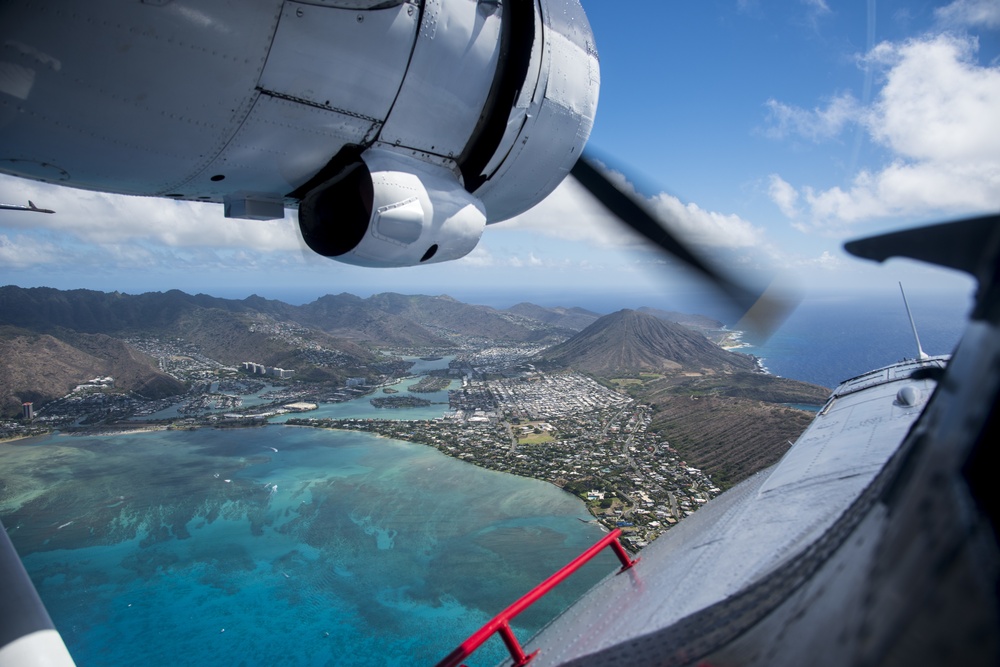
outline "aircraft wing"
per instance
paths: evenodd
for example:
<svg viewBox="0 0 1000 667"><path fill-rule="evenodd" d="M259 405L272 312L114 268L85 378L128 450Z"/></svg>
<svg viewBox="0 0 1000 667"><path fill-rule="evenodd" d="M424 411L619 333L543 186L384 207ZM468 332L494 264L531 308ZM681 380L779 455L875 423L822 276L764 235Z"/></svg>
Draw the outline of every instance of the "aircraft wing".
<svg viewBox="0 0 1000 667"><path fill-rule="evenodd" d="M750 629L801 589L872 507L878 496L871 492L872 483L894 455L935 388L933 379L912 377L917 370L943 371L948 357L934 358L903 362L845 381L836 389L813 423L778 464L757 474L712 501L644 549L640 561L630 570L607 578L543 631L527 650L542 649L533 665L587 664L646 664L638 656L686 656L726 644Z"/></svg>
<svg viewBox="0 0 1000 667"><path fill-rule="evenodd" d="M1000 663L1000 545L992 454L1000 437L1000 284L997 215L847 243L849 252L881 261L892 256L908 256L968 271L980 281L964 337L953 355L900 362L845 381L837 388L812 424L777 465L747 480L717 498L643 550L641 559L601 582L524 646L533 664L580 667L702 665L888 665L939 664L994 665ZM514 656L521 650L517 639L504 638Z"/></svg>

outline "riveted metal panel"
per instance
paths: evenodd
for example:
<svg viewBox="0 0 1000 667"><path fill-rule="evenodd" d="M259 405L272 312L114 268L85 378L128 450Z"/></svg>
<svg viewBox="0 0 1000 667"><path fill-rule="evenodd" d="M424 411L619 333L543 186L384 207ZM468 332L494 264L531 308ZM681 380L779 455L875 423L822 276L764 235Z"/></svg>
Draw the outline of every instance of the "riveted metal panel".
<svg viewBox="0 0 1000 667"><path fill-rule="evenodd" d="M315 6L302 3L288 2L283 10L272 48L260 80L262 90L314 105L374 120L382 120L387 115L403 79L416 34L419 12L413 5L400 5L384 9L368 11Z"/></svg>
<svg viewBox="0 0 1000 667"><path fill-rule="evenodd" d="M574 0L549 0L542 3L544 28L538 76L528 108L522 109L523 99L511 110L508 131L487 171L494 170L488 181L475 191L487 208L490 223L510 218L532 207L555 189L576 162L590 134L595 116L600 82L599 65L589 26L581 10Z"/></svg>
<svg viewBox="0 0 1000 667"><path fill-rule="evenodd" d="M281 197L303 184L324 166L346 144L361 144L375 133L376 124L365 119L261 94L240 130L218 157L196 176L177 190L189 198L193 194L211 197L211 201L220 201L223 193L244 190Z"/></svg>
<svg viewBox="0 0 1000 667"><path fill-rule="evenodd" d="M381 132L380 141L448 157L458 156L464 149L478 123L492 85L499 54L502 7L470 0L426 0L419 34L411 62L397 100Z"/></svg>
<svg viewBox="0 0 1000 667"><path fill-rule="evenodd" d="M0 160L4 171L42 180L57 180L80 187L138 194L164 192L201 170L236 132L256 96L256 83L267 54L281 3L276 0L255 0L250 4L216 0L190 5L180 1L163 4L127 3L95 0L85 3L10 1L0 5L0 70L16 73L0 93Z"/></svg>

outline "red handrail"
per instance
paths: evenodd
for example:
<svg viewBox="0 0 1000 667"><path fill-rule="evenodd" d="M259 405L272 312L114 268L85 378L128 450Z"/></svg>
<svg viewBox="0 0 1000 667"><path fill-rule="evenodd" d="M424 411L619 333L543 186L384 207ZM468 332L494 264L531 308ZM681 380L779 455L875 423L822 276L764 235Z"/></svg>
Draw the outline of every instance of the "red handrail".
<svg viewBox="0 0 1000 667"><path fill-rule="evenodd" d="M618 540L621 533L620 529L615 529L581 554L508 607L468 638L435 667L457 667L495 633L499 632L513 660L516 667L526 665L538 652L526 655L510 628L510 621L551 590L607 546L610 545L622 564L621 572L631 568L639 559L631 559Z"/></svg>

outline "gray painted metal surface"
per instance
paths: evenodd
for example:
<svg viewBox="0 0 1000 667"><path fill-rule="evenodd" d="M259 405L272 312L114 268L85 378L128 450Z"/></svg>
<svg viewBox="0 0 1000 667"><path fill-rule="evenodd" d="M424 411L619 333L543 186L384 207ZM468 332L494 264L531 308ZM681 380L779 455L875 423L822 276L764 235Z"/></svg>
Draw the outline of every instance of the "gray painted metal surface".
<svg viewBox="0 0 1000 667"><path fill-rule="evenodd" d="M532 665L587 664L685 664L675 657L715 650L770 612L776 603L801 589L819 565L857 524L872 504L858 502L904 439L934 389L934 380L910 378L914 370L943 369L948 357L934 357L925 361L901 362L846 381L837 388L817 418L777 465L752 477L711 502L641 552L641 562L630 571L606 579L526 645L528 650L542 649ZM660 632L663 640L653 651L647 643L637 654L629 642ZM897 398L904 387L921 398L910 404ZM661 630L677 626L674 637ZM738 610L724 605L727 601L737 602ZM617 652L622 660L599 661L608 659Z"/></svg>

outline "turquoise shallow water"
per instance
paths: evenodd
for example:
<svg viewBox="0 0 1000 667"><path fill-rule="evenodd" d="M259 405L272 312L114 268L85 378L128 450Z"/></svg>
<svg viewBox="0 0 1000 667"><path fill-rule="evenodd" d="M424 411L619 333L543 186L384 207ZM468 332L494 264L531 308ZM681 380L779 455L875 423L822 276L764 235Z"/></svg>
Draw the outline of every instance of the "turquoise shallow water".
<svg viewBox="0 0 1000 667"><path fill-rule="evenodd" d="M405 420L430 420L440 418L449 412L449 390L461 387L461 380L453 380L446 389L436 392L414 393L408 392L409 387L420 381L424 376L406 378L389 386L398 392L397 396L414 396L431 402L429 406L399 408L393 409L377 408L371 404L371 399L390 395L378 390L372 394L339 403L323 403L315 410L305 413L289 413L269 419L274 423L283 423L289 419L297 418L338 419L382 419Z"/></svg>
<svg viewBox="0 0 1000 667"><path fill-rule="evenodd" d="M72 654L80 665L257 665L433 665L476 628L600 537L580 501L548 484L483 470L444 456L430 448L364 434L270 425L256 429L136 434L107 438L58 436L0 447L0 516ZM523 640L616 565L610 553L603 556L518 619L515 630ZM505 655L498 639L469 665L492 665Z"/></svg>

